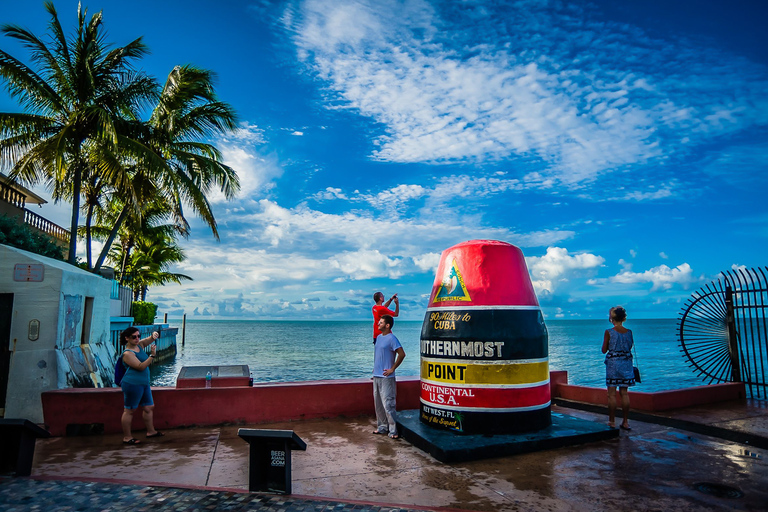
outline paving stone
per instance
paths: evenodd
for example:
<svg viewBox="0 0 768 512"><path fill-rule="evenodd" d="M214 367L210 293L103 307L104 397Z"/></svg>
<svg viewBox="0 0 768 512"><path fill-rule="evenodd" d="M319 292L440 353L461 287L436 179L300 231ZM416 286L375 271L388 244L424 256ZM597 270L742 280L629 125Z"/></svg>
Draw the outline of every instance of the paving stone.
<svg viewBox="0 0 768 512"><path fill-rule="evenodd" d="M137 486L104 483L0 477L0 510L7 512L28 512L32 510L48 510L84 512L121 511L141 512L162 510L185 511L217 510L221 511L303 512L314 511L416 512L417 509L407 509L318 500L292 499L280 496L175 488Z"/></svg>

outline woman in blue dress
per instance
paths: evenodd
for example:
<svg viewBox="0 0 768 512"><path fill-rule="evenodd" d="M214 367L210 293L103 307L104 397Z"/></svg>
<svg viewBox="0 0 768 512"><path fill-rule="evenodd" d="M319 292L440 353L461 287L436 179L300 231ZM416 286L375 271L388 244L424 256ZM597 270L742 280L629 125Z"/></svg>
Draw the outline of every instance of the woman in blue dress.
<svg viewBox="0 0 768 512"><path fill-rule="evenodd" d="M154 405L150 385L150 374L149 367L156 355L156 346L155 342L159 336L158 332L153 332L151 336L141 339L139 328L131 326L124 330L121 334L121 342L124 346L121 356L123 362L126 367L126 372L121 382L121 386L124 397L124 410L121 419L121 423L124 435L123 444L135 445L140 443L139 439L134 438L131 431L134 412L139 407L143 408L142 415L146 428L146 438L163 437L163 433L155 430L153 421ZM143 349L151 345L151 354L146 354Z"/></svg>
<svg viewBox="0 0 768 512"><path fill-rule="evenodd" d="M635 385L632 354L633 340L632 331L622 326L627 317L625 309L621 305L610 309L609 319L614 327L605 331L602 352L607 355L605 359L606 369L606 382L608 395L609 415L609 426L615 429L615 413L617 404L616 397L616 389L618 386L622 403L623 421L620 427L625 430L631 430L628 421L630 403L628 395L628 387Z"/></svg>

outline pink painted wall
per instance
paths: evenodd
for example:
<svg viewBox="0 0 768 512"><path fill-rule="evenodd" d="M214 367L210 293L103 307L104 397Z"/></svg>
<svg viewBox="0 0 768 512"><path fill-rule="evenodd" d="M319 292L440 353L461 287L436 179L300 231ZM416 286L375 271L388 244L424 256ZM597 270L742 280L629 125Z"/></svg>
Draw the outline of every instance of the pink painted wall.
<svg viewBox="0 0 768 512"><path fill-rule="evenodd" d="M653 393L636 391L629 391L630 404L632 409L646 411L661 411L724 401L743 400L746 396L744 383L726 383L675 390L657 392ZM600 388L563 384L559 384L552 396L585 403L607 406L607 392L606 388Z"/></svg>
<svg viewBox="0 0 768 512"><path fill-rule="evenodd" d="M237 387L187 388L154 387L152 391L155 404L155 426L159 429L198 425L213 425L229 423L253 424L282 421L342 416L373 415L372 380L367 379L268 384ZM123 396L120 388L85 389L80 388L55 390L43 393L42 398L45 424L53 436L65 436L67 424L103 424L105 433L117 433L121 431L120 420L123 408ZM419 408L419 377L414 377L398 378L398 410ZM134 415L134 429L144 429L139 412Z"/></svg>
<svg viewBox="0 0 768 512"><path fill-rule="evenodd" d="M155 426L160 429L174 428L194 425L249 424L343 416L374 415L371 379L266 384L236 387L188 388L155 387L152 391L155 404ZM55 390L42 393L44 423L53 436L65 436L67 424L103 424L105 433L119 433L123 402L122 391L118 388L86 389L85 388ZM647 411L658 411L729 400L738 400L746 397L743 383L730 383L654 393L630 392L632 408ZM550 375L551 396L600 405L607 405L606 389L567 385L567 371L552 371ZM418 377L398 377L398 410L419 409L420 381ZM141 415L137 412L134 416L134 429L143 430Z"/></svg>

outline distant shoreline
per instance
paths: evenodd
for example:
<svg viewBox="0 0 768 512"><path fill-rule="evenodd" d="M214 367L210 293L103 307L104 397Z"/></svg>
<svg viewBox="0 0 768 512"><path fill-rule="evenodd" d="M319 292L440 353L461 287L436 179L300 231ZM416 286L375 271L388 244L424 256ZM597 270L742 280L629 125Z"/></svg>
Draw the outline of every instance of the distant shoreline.
<svg viewBox="0 0 768 512"><path fill-rule="evenodd" d="M186 322L337 322L360 323L370 323L372 319L338 319L306 318L292 319L284 318L264 319L242 318L187 318ZM549 319L545 318L545 323L554 322L604 322L608 324L607 318L573 319ZM675 321L679 317L669 317L667 318L633 318L626 320L629 326L632 322L659 321ZM423 322L423 319L405 319L397 318L395 322ZM182 323L182 318L168 317L168 323ZM160 322L156 318L156 323Z"/></svg>

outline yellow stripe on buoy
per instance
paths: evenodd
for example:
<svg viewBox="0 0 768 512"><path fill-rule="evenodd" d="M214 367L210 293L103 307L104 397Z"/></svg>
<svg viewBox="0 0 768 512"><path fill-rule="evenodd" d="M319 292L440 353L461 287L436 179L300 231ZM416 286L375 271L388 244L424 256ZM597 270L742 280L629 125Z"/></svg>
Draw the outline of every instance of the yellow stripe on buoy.
<svg viewBox="0 0 768 512"><path fill-rule="evenodd" d="M494 385L525 384L543 382L549 379L548 361L525 362L506 364L482 364L466 362L457 362L442 360L430 360L422 357L420 379L437 382L459 384L487 384Z"/></svg>

